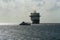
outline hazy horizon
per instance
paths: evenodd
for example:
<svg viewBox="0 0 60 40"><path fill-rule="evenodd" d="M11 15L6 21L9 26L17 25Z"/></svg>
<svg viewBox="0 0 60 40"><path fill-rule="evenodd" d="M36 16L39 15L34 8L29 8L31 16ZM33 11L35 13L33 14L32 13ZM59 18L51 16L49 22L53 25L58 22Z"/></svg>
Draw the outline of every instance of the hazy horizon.
<svg viewBox="0 0 60 40"><path fill-rule="evenodd" d="M27 22L31 22L30 17L29 18L30 13L34 11L35 10L40 13L41 17L41 23L60 23L60 0L0 0L0 23L21 23L23 21Z"/></svg>

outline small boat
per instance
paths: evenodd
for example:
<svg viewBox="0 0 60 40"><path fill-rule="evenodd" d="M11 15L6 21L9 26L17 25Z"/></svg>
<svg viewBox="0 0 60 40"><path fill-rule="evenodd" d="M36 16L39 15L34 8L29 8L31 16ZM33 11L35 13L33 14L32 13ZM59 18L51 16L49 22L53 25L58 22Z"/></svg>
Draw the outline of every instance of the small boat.
<svg viewBox="0 0 60 40"><path fill-rule="evenodd" d="M19 24L20 25L32 25L29 23L21 22L23 23Z"/></svg>

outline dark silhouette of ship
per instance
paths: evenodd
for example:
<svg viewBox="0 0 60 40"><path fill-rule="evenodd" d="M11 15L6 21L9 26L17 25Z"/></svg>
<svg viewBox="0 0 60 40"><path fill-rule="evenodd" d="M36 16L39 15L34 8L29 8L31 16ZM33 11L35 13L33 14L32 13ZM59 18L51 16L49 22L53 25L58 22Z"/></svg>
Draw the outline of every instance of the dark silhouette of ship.
<svg viewBox="0 0 60 40"><path fill-rule="evenodd" d="M31 17L32 24L38 24L40 23L40 13L37 13L36 10L32 13L31 13L30 17ZM29 23L27 23L23 22L19 25L32 25Z"/></svg>
<svg viewBox="0 0 60 40"><path fill-rule="evenodd" d="M32 24L39 24L40 20L40 13L37 13L36 10L32 13L31 13L30 17L31 17Z"/></svg>
<svg viewBox="0 0 60 40"><path fill-rule="evenodd" d="M18 25L32 25L30 23L22 22L22 23Z"/></svg>

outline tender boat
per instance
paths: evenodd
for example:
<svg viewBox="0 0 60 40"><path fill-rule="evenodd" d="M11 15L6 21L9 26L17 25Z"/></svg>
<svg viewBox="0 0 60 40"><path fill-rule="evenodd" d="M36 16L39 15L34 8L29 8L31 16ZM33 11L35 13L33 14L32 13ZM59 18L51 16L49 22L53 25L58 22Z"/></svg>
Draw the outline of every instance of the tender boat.
<svg viewBox="0 0 60 40"><path fill-rule="evenodd" d="M23 23L19 24L20 25L32 25L29 23L21 22Z"/></svg>

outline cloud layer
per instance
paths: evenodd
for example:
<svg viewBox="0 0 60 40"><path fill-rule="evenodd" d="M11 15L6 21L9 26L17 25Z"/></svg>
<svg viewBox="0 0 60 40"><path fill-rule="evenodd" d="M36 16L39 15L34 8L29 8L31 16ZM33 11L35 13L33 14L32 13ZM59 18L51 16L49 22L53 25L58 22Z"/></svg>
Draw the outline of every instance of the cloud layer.
<svg viewBox="0 0 60 40"><path fill-rule="evenodd" d="M60 0L0 0L0 22L14 22L18 23L22 21L31 22L31 21L29 17L30 13L34 11L34 10L38 10L36 11L39 12L41 15L41 23L53 23L51 22L55 23L59 23L58 22L60 23L59 19L60 21L60 15L59 17L60 13L59 15L60 11L59 12L60 8Z"/></svg>

